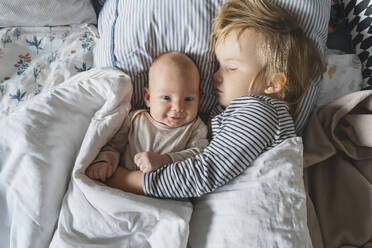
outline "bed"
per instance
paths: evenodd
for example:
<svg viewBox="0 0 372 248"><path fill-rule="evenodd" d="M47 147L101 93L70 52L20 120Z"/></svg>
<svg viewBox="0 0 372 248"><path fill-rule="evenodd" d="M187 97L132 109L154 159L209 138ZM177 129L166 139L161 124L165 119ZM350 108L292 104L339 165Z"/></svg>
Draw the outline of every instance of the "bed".
<svg viewBox="0 0 372 248"><path fill-rule="evenodd" d="M334 129L329 130L329 119L347 115L345 109L354 115L363 109L363 122L355 124L358 131L370 123L368 116L372 113L368 90L372 85L370 31L372 2L368 1L349 1L329 2L320 0L296 1L276 0L297 15L310 36L324 50L328 64L327 71L319 85L315 85L310 98L303 105L315 103L316 108L304 133L303 139L298 137L285 142L272 151L264 154L242 175L213 193L197 199L183 200L164 200L134 195L107 187L86 177L84 171L100 149L115 132L130 109L144 106L141 90L147 83L147 69L155 57L165 51L180 50L190 55L201 69L202 93L200 112L209 113L215 104L211 83L211 76L217 65L208 38L211 20L224 0L191 1L121 0L91 1L87 0L13 1L0 0L0 116L0 247L7 247L271 247L367 247L372 237L372 210L370 157L352 158L364 163L343 165L341 174L332 178L341 184L328 183L335 168L325 165L335 153L326 156L312 138L318 130L318 137L333 137ZM341 9L351 31L351 42L347 48L336 33L345 34L345 30L332 32L326 49L326 42L329 17L335 18L335 7ZM333 139L324 139L330 150L349 154L336 145L331 145ZM368 154L372 154L370 142L357 143ZM333 195L338 186L344 191L340 194ZM352 197L354 205L350 206L345 202ZM343 216L347 216L346 222L336 222ZM357 137L369 135L368 129ZM304 116L302 127L310 116ZM347 177L351 167L355 173ZM342 187L341 181L351 183ZM333 197L335 204L327 204ZM347 116L348 123L355 123ZM335 122L343 123L341 117Z"/></svg>

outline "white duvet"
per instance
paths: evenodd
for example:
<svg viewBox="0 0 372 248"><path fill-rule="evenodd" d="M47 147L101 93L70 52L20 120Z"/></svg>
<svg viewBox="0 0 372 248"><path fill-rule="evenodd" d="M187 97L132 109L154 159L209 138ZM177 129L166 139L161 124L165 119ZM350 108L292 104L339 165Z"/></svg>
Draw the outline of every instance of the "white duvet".
<svg viewBox="0 0 372 248"><path fill-rule="evenodd" d="M129 111L132 88L129 78L119 70L106 68L92 70L78 74L60 85L42 93L0 121L0 218L2 222L0 229L0 247L170 247L184 247L188 245L193 248L218 247L311 247L306 221L305 196L302 178L302 144L300 138L294 138L286 141L275 148L261 155L245 173L215 192L194 201L195 205L194 212L191 203L187 201L160 200L123 192L106 186L85 176L84 171L97 154L99 150L110 138L120 126L123 119Z"/></svg>

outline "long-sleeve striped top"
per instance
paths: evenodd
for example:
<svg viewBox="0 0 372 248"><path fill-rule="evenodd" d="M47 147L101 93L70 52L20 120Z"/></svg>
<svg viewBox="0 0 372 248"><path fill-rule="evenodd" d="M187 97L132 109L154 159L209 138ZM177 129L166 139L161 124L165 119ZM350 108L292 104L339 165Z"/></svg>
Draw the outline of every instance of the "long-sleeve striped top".
<svg viewBox="0 0 372 248"><path fill-rule="evenodd" d="M256 96L250 95L233 100L229 106L223 112L212 119L212 140L202 153L182 161L176 162L151 173L145 173L143 177L143 190L146 195L162 198L179 198L198 197L206 193L210 192L223 185L242 173L260 154L276 146L286 139L292 137L296 136L294 124L286 103L271 98L266 96Z"/></svg>

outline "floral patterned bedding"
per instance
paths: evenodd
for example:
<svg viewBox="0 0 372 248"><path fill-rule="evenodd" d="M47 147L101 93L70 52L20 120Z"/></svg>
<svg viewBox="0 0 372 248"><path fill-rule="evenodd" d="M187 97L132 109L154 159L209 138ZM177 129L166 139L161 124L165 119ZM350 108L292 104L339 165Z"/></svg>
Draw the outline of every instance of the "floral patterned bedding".
<svg viewBox="0 0 372 248"><path fill-rule="evenodd" d="M0 119L41 92L64 81L68 78L80 72L88 70L92 68L93 62L92 51L95 45L97 37L97 30L95 26L91 25L81 25L79 26L37 27L22 27L6 28L0 29Z"/></svg>

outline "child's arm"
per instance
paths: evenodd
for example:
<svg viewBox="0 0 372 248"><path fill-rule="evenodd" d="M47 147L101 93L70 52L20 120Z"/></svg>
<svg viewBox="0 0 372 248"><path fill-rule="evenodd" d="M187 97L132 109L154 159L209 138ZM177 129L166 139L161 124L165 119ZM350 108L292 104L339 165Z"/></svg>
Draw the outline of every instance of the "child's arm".
<svg viewBox="0 0 372 248"><path fill-rule="evenodd" d="M140 171L131 171L126 169L122 167L118 167L113 176L108 179L106 183L107 185L111 187L116 188L129 192L142 195L144 194L142 184L142 179L143 173Z"/></svg>
<svg viewBox="0 0 372 248"><path fill-rule="evenodd" d="M205 148L203 153L179 162L174 163L151 173L145 173L143 176L143 189L146 195L149 195L162 198L176 198L199 197L220 187L239 175L268 147L272 145L274 138L276 128L271 126L271 122L258 118L256 109L252 105L252 110L248 109L234 112L224 120L225 125L223 125L221 130L216 134L209 145ZM272 110L263 108L258 111L263 116L272 116Z"/></svg>
<svg viewBox="0 0 372 248"><path fill-rule="evenodd" d="M258 101L255 101L241 109L233 105L225 110L223 122L215 135L211 142L202 153L186 160L177 162L165 167L151 173L144 173L142 178L142 173L138 171L135 173L125 171L125 176L134 180L121 185L121 189L135 193L140 193L143 191L147 195L162 198L179 198L198 197L206 193L210 192L223 185L242 173L257 157L269 147L281 142L281 141L274 138L281 135L278 120L280 114L276 112L273 106ZM288 132L289 138L294 136L293 121L290 125L290 115L287 123L292 129ZM137 180L142 180L142 190L140 184Z"/></svg>

